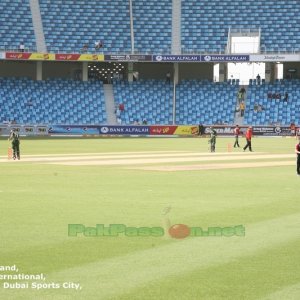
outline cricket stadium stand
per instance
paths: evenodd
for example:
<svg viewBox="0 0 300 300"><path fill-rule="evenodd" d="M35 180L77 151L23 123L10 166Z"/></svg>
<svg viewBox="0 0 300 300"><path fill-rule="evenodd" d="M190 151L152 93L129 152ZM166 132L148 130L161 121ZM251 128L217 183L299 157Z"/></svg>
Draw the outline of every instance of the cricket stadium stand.
<svg viewBox="0 0 300 300"><path fill-rule="evenodd" d="M172 1L168 0L152 0L150 1L144 0L133 1L133 21L134 31L135 51L141 53L154 53L158 54L167 53L171 53L172 10Z"/></svg>
<svg viewBox="0 0 300 300"><path fill-rule="evenodd" d="M226 47L229 27L233 29L237 28L252 29L261 29L261 50L270 52L285 51L289 52L294 51L300 51L300 6L298 0L292 0L288 1L280 0L251 0L247 1L239 0L235 1L203 0L189 0L187 1L182 1L182 22L181 26L182 46L183 50L208 52L207 53L224 51Z"/></svg>
<svg viewBox="0 0 300 300"><path fill-rule="evenodd" d="M184 80L177 86L176 101L176 124L196 124L200 123L204 124L229 123L233 123L234 119L234 113L236 102L236 95L238 90L238 86L227 83L213 83L206 80L201 81L193 80Z"/></svg>
<svg viewBox="0 0 300 300"><path fill-rule="evenodd" d="M100 124L106 122L106 117L103 88L102 82L91 81L87 82L75 81L59 79L42 81L35 81L28 79L0 79L0 105L2 108L0 114L0 122L11 120L15 120L19 123L36 124Z"/></svg>
<svg viewBox="0 0 300 300"><path fill-rule="evenodd" d="M20 5L20 1L16 0L1 0L0 3L1 18L0 19L0 49L5 50L15 50L19 49L20 42L24 42L25 50L28 49L31 51L36 51L36 44L32 21L31 13L29 3L28 1L22 1L22 5Z"/></svg>
<svg viewBox="0 0 300 300"><path fill-rule="evenodd" d="M114 95L116 104L124 103L125 108L124 112L119 115L123 124L130 124L137 120L141 122L142 120L146 119L149 124L172 124L172 113L173 91L173 86L160 80L140 80L132 83L131 84L123 81L116 81L114 85Z"/></svg>
<svg viewBox="0 0 300 300"><path fill-rule="evenodd" d="M247 104L244 123L247 124L259 125L264 124L274 124L289 125L292 123L298 123L300 119L300 80L294 80L278 80L273 83L267 83L260 85L249 85L248 89ZM254 110L254 104L259 104L263 106L264 110L256 112ZM268 94L280 94L280 99L269 98ZM284 101L285 93L288 93L288 100Z"/></svg>
<svg viewBox="0 0 300 300"><path fill-rule="evenodd" d="M190 0L181 2L181 45L183 52L188 51L211 53L216 52L225 52L229 29L261 29L261 50L269 52L285 51L291 52L300 50L300 6L298 0L283 1L279 0L220 1L216 0ZM104 47L100 50L105 53L121 53L130 52L132 48L129 1L119 0L105 0L101 1L91 0L78 1L70 0L40 0L40 9L47 48L48 52L68 52L79 53L85 43L89 46L87 52L94 52L94 42L101 39L104 43ZM137 53L170 53L171 49L172 15L172 0L141 0L133 2L133 18L134 48ZM25 42L25 47L31 49L36 48L29 1L22 1L22 6L18 0L2 0L0 4L1 13L0 28L1 38L0 47L8 49L16 49L21 41Z"/></svg>
<svg viewBox="0 0 300 300"><path fill-rule="evenodd" d="M101 40L105 43L100 53L130 53L134 46L134 53L171 54L172 36L172 0L132 1L133 21L131 25L129 1L117 0L84 0L80 1L68 0L39 0L44 33L48 52L80 53L84 44L88 45L87 52L95 53L94 45L95 41ZM300 51L300 5L298 0L252 0L246 1L188 0L181 2L181 47L184 52L225 53L229 29L261 29L260 45L262 52L285 52L292 53ZM15 119L20 123L98 124L106 123L106 115L102 81L91 81L85 82L62 79L35 81L23 78L3 78L0 87L0 121ZM236 95L239 88L238 84L216 83L179 77L180 81L176 87L175 123L180 124L198 124L233 123L236 104ZM147 119L149 124L171 124L173 120L173 85L163 80L147 79L142 78L136 82L114 81L113 85L115 104L125 103L125 110L120 117L123 124L129 124L137 120ZM244 124L260 124L279 123L287 125L300 119L299 113L300 85L296 80L286 80L273 83L252 84L248 87ZM0 28L1 39L0 46L1 50L17 50L21 41L25 43L25 49L36 50L36 44L29 1L6 0L2 0L0 4L1 13ZM289 94L288 102L267 99L268 92ZM254 103L262 104L265 109L261 112L253 112Z"/></svg>
<svg viewBox="0 0 300 300"><path fill-rule="evenodd" d="M49 52L66 52L79 53L85 43L88 45L87 53L95 51L94 46L96 41L102 40L104 45L100 52L127 52L131 50L130 24L129 7L129 2L122 0L103 0L99 1L91 0L78 1L68 0L53 0L50 2L47 0L40 0L40 6L47 48Z"/></svg>

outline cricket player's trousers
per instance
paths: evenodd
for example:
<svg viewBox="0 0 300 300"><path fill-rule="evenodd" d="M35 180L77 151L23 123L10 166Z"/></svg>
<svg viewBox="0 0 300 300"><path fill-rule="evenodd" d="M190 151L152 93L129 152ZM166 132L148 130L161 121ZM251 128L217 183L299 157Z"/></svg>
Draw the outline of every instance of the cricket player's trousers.
<svg viewBox="0 0 300 300"><path fill-rule="evenodd" d="M234 147L237 147L235 146L240 147L239 144L238 140L238 136L235 136L235 140Z"/></svg>
<svg viewBox="0 0 300 300"><path fill-rule="evenodd" d="M297 156L297 174L300 175L300 156L298 153Z"/></svg>
<svg viewBox="0 0 300 300"><path fill-rule="evenodd" d="M251 140L250 139L248 140L247 138L247 143L243 149L245 151L249 146L249 150L252 151Z"/></svg>
<svg viewBox="0 0 300 300"><path fill-rule="evenodd" d="M12 142L13 154L13 158L16 159L16 158L20 159L20 142L18 141L14 141Z"/></svg>
<svg viewBox="0 0 300 300"><path fill-rule="evenodd" d="M215 147L216 143L214 142L212 142L211 145L210 150L211 152L215 152Z"/></svg>

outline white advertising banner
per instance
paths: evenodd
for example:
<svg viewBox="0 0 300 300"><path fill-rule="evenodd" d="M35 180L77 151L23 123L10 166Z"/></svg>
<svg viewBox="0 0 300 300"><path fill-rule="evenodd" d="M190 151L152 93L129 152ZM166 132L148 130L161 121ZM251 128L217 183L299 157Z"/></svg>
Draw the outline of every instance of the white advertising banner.
<svg viewBox="0 0 300 300"><path fill-rule="evenodd" d="M250 55L250 61L255 62L296 62L300 61L300 54L270 54L258 55L252 54L254 55Z"/></svg>

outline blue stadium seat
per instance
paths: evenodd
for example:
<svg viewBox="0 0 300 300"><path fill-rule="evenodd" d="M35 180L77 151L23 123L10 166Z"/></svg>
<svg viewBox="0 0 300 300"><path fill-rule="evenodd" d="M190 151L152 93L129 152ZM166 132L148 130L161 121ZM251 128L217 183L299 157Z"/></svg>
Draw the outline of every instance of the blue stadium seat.
<svg viewBox="0 0 300 300"><path fill-rule="evenodd" d="M181 36L182 46L185 50L194 51L202 51L214 53L221 51L225 51L227 40L229 27L238 29L243 28L261 28L261 47L267 51L299 51L300 37L300 2L295 0L289 1L260 0L252 1L245 1L241 0L228 2L229 1L209 0L191 0L187 1L182 1L182 14Z"/></svg>
<svg viewBox="0 0 300 300"><path fill-rule="evenodd" d="M248 87L247 96L247 102L244 123L247 124L259 125L274 124L289 125L292 123L298 123L299 118L300 100L300 80L277 80L273 83L263 84L259 86L253 85ZM264 107L264 111L260 112L254 112L254 104L259 104ZM276 99L268 98L268 93L280 95L280 99ZM285 93L288 93L288 102L283 101Z"/></svg>
<svg viewBox="0 0 300 300"><path fill-rule="evenodd" d="M121 118L122 124L131 124L137 120L141 123L145 118L149 124L172 124L172 113L173 91L173 86L164 82L166 81L152 80L139 80L131 83L120 81L114 81L114 95L117 107L120 103L124 103L125 107L125 111L119 114Z"/></svg>
<svg viewBox="0 0 300 300"><path fill-rule="evenodd" d="M23 123L66 124L97 124L106 123L106 117L103 84L100 82L84 82L58 79L59 80L36 81L25 79L10 79L1 79L0 92L0 106L7 108L0 113L0 122L11 120L15 120L19 123ZM93 100L96 95L97 101Z"/></svg>
<svg viewBox="0 0 300 300"><path fill-rule="evenodd" d="M23 42L25 47L25 51L36 51L36 45L29 2L30 1L22 1L22 4L20 6L20 1L16 0L1 0L0 3L1 18L0 29L0 49L8 50L18 50L21 42Z"/></svg>
<svg viewBox="0 0 300 300"><path fill-rule="evenodd" d="M226 83L214 83L207 81L184 80L177 86L176 101L176 124L201 124L228 123L233 123L234 119L234 113L236 101L236 94L238 90L237 86Z"/></svg>
<svg viewBox="0 0 300 300"><path fill-rule="evenodd" d="M75 4L73 0L53 0L50 5L48 0L40 0L40 6L45 36L48 50L66 52L71 52L76 53L80 52L84 44L88 44L88 52L95 52L94 45L95 41L102 40L105 46L98 52L127 52L131 50L130 24L129 11L129 1L117 0L112 1L108 0L99 1L93 0L89 1L85 0L79 5Z"/></svg>

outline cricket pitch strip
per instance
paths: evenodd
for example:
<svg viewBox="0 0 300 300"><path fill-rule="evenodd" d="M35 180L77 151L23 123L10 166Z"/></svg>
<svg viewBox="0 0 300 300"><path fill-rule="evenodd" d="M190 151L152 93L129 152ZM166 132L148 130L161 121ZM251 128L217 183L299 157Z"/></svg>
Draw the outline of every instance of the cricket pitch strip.
<svg viewBox="0 0 300 300"><path fill-rule="evenodd" d="M151 171L173 172L178 171L190 171L203 170L224 169L247 168L290 166L295 165L295 155L291 154L277 154L242 152L205 153L177 151L148 151L144 152L125 152L89 153L65 154L61 155L57 154L53 155L33 155L23 156L20 162L15 162L2 157L0 159L0 163L24 163L49 164L71 166L126 166L127 169ZM185 166L184 163L190 163Z"/></svg>

